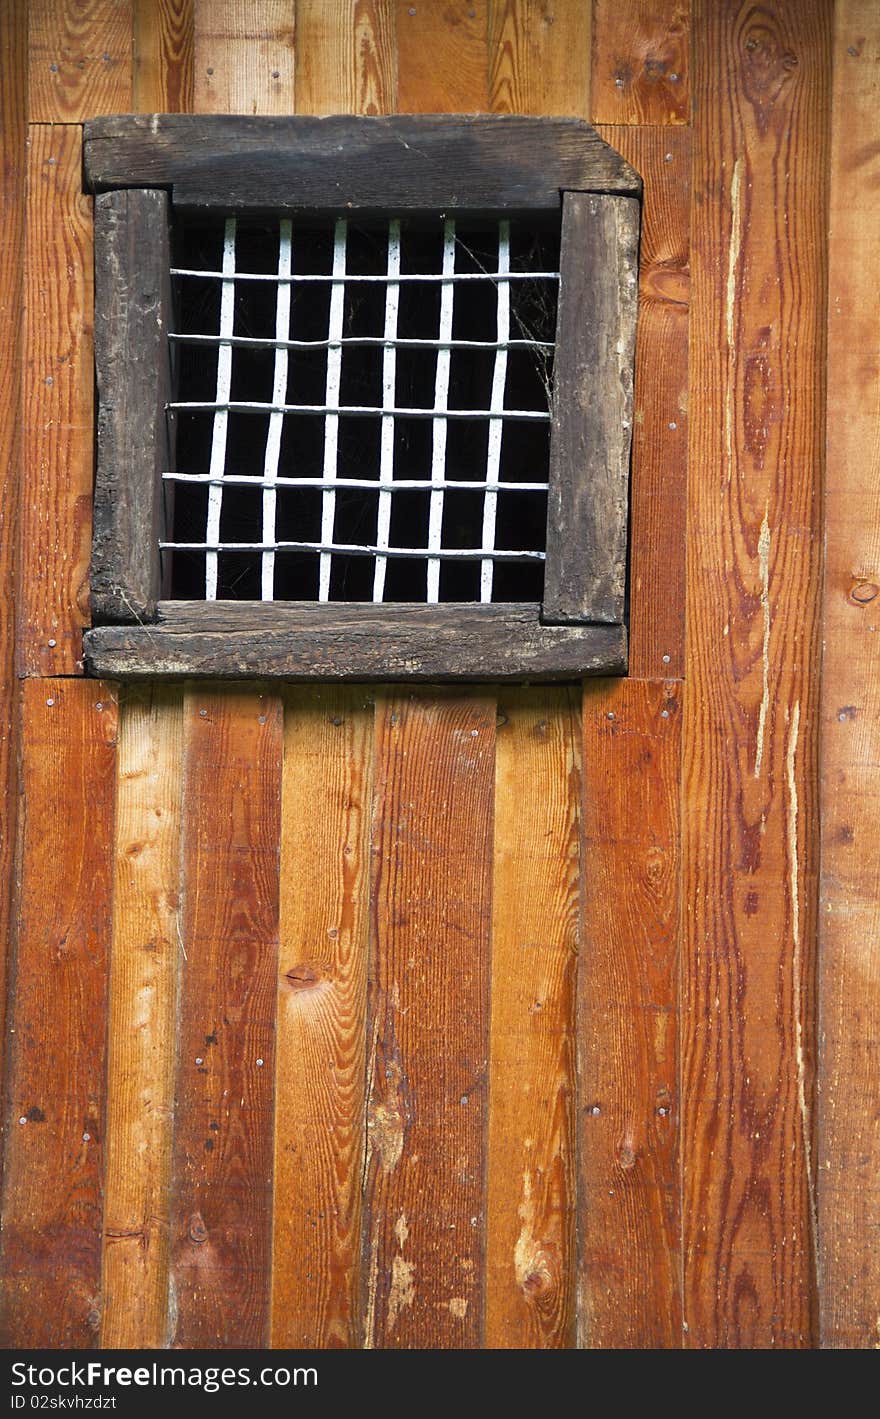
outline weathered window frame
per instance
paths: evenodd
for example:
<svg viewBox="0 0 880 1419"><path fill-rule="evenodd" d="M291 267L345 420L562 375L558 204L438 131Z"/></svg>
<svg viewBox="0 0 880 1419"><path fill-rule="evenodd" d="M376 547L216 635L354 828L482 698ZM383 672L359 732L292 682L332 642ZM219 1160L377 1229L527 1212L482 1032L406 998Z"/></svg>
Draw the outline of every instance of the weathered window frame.
<svg viewBox="0 0 880 1419"><path fill-rule="evenodd" d="M83 637L87 672L110 677L210 676L345 679L561 679L626 672L625 606L628 498L641 181L635 171L587 125L577 120L512 117L264 118L172 116L101 117L85 124L84 160L87 186L96 193L96 364L99 404L91 589L93 626ZM172 207L192 211L348 214L389 212L558 213L562 211L559 301L551 434L544 600L540 605L162 601L159 547L163 532L162 472L168 456L165 408L171 385L167 333L171 312L169 225Z"/></svg>

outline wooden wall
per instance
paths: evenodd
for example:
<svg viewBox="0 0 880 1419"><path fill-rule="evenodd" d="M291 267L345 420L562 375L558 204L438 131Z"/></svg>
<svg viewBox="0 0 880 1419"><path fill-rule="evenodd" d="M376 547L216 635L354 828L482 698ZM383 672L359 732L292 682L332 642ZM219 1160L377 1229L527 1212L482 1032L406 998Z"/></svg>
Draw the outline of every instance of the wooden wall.
<svg viewBox="0 0 880 1419"><path fill-rule="evenodd" d="M0 8L4 239L0 263L0 628L3 926L9 914L3 1197L4 1343L37 1346L803 1346L877 1343L880 1267L871 1240L880 1219L878 872L875 863L878 536L876 295L878 16L866 0L414 0L10 0ZM587 116L645 175L632 519L631 676L567 689L120 688L82 678L93 443L91 210L81 190L79 122L89 115L134 110L265 113L480 111Z"/></svg>

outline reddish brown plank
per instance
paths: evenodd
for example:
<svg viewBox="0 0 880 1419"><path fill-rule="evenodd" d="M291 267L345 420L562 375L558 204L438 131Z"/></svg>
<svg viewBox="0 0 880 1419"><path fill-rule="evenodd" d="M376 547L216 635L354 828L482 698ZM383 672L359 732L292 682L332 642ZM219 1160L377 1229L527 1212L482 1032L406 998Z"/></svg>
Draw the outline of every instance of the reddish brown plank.
<svg viewBox="0 0 880 1419"><path fill-rule="evenodd" d="M294 112L294 87L295 33L294 0L197 0L194 23L194 112L199 113L268 114L288 114Z"/></svg>
<svg viewBox="0 0 880 1419"><path fill-rule="evenodd" d="M877 331L880 324L880 196L880 166L876 141L880 82L880 13L872 0L840 0L836 10L831 162L825 578L821 728L822 752L820 787L822 812L819 978L818 1196L820 1340L825 1347L871 1347L880 1342L880 1255L874 1242L880 1223L880 1112L877 1107L877 1062L880 1045L880 959L876 946L880 924L880 866L876 849L876 826L880 804L880 671L877 623L880 589L880 388L877 376Z"/></svg>
<svg viewBox="0 0 880 1419"><path fill-rule="evenodd" d="M28 494L21 505L19 577L17 604L17 651L19 674L34 675L82 673L82 628L88 621L88 570L91 534L94 423L92 202L82 194L81 129L73 125L32 126L28 159L25 286L23 416L23 472Z"/></svg>
<svg viewBox="0 0 880 1419"><path fill-rule="evenodd" d="M20 388L22 273L24 247L27 0L13 0L0 8L0 220L4 237L0 245L0 364L0 1031L0 1081L2 1077L6 1032L2 1025L6 996L6 982L15 837L17 767L15 745L18 704L18 690L15 675L14 620L15 563L21 459Z"/></svg>
<svg viewBox="0 0 880 1419"><path fill-rule="evenodd" d="M268 1344L271 1248L275 1012L278 946L282 715L279 698L246 691L219 689L187 693L184 709L184 778L182 820L182 945L171 1224L173 1345L185 1348L261 1347Z"/></svg>
<svg viewBox="0 0 880 1419"><path fill-rule="evenodd" d="M111 907L117 709L111 689L99 682L44 680L25 682L22 692L19 857L14 985L9 1012L8 1084L5 1112L6 1151L2 1209L2 1272L4 1277L0 1343L12 1347L87 1348L95 1345L100 1327L106 1024Z"/></svg>
<svg viewBox="0 0 880 1419"><path fill-rule="evenodd" d="M132 108L134 112L191 112L193 104L193 25L195 0L133 0L133 85Z"/></svg>
<svg viewBox="0 0 880 1419"><path fill-rule="evenodd" d="M127 695L120 709L108 1046L102 1345L114 1349L164 1346L168 1327L168 1217L175 1061L177 989L180 955L180 826L182 775L182 689L138 688Z"/></svg>
<svg viewBox="0 0 880 1419"><path fill-rule="evenodd" d="M630 640L629 673L633 678L682 677L684 668L687 465L689 270L692 134L687 128L604 127L601 135L641 173L644 183L640 253L640 290L636 358L630 516Z"/></svg>
<svg viewBox="0 0 880 1419"><path fill-rule="evenodd" d="M684 125L690 122L689 51L692 0L593 0L591 102L594 123Z"/></svg>
<svg viewBox="0 0 880 1419"><path fill-rule="evenodd" d="M559 1348L574 1343L575 1185L575 991L579 904L580 696L578 690L549 688L502 692L497 726L491 962L491 1007L486 1262L486 1348Z"/></svg>
<svg viewBox="0 0 880 1419"><path fill-rule="evenodd" d="M306 114L353 113L366 114L394 113L396 106L397 59L395 25L395 0L296 0L296 112Z"/></svg>
<svg viewBox="0 0 880 1419"><path fill-rule="evenodd" d="M29 0L29 118L34 123L77 123L96 114L128 112L131 107L131 72L132 0Z"/></svg>
<svg viewBox="0 0 880 1419"><path fill-rule="evenodd" d="M565 0L489 0L489 104L492 112L589 116L590 42L590 7Z"/></svg>
<svg viewBox="0 0 880 1419"><path fill-rule="evenodd" d="M826 185L830 98L831 4L821 0L782 9L702 0L695 13L694 212L692 258L691 390L687 652L684 745L683 857L682 1142L685 1319L693 1346L803 1346L813 1340L815 1295L812 1135L816 873L817 867L816 764L820 510L824 368Z"/></svg>
<svg viewBox="0 0 880 1419"><path fill-rule="evenodd" d="M395 0L398 67L398 111L402 113L474 113L487 111L489 107L488 76L488 0L446 0L441 4L426 2L412 4L405 0Z"/></svg>
<svg viewBox="0 0 880 1419"><path fill-rule="evenodd" d="M584 685L582 941L578 975L578 1115L580 1174L579 1344L591 1347L675 1348L681 1344L680 1203L677 1150L679 1107L677 1074L681 689L675 682L607 681Z"/></svg>
<svg viewBox="0 0 880 1419"><path fill-rule="evenodd" d="M364 1204L365 1344L377 1348L472 1348L482 1344L485 1207L484 1178L488 1056L488 972L495 712L494 696L437 692L389 697L377 703L374 915L368 1026L367 1155Z"/></svg>
<svg viewBox="0 0 880 1419"><path fill-rule="evenodd" d="M360 1308L361 1196L363 1178L366 993L370 887L370 836L372 808L373 709L360 690L347 687L314 687L291 692L285 711L281 870L281 949L278 980L278 1028L275 1115L275 1190L273 1252L272 1346L280 1347L358 1346L362 1336Z"/></svg>

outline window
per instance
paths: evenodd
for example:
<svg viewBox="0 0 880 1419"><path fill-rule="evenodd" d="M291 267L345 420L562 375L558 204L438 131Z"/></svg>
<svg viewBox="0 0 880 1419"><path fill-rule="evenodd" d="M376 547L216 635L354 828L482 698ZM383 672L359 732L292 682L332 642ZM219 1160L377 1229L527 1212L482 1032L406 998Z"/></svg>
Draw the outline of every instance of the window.
<svg viewBox="0 0 880 1419"><path fill-rule="evenodd" d="M86 126L86 172L96 196L96 361L99 399L92 584L93 629L84 636L87 669L108 676L200 675L305 678L566 678L625 669L624 594L640 182L635 172L589 128L577 121L514 118L278 119L142 117L95 120Z"/></svg>

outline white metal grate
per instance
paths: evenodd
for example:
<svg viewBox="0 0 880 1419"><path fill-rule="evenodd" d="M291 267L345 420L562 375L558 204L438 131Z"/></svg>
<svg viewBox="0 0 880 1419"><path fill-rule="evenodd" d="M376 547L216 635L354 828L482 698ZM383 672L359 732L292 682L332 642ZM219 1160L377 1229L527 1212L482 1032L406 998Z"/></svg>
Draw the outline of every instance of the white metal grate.
<svg viewBox="0 0 880 1419"><path fill-rule="evenodd" d="M539 240L505 219L474 232L449 218L413 230L393 217L379 229L354 228L343 218L322 232L284 220L256 232L230 216L222 226L222 261L210 260L210 235L197 234L174 269L180 315L174 341L178 369L172 410L178 427L177 467L163 474L175 491L173 519L162 552L172 558L172 595L317 600L527 600L510 568L532 577L544 558L550 398L559 233ZM174 576L178 566L190 566L189 578ZM202 566L200 590L192 568Z"/></svg>

